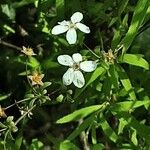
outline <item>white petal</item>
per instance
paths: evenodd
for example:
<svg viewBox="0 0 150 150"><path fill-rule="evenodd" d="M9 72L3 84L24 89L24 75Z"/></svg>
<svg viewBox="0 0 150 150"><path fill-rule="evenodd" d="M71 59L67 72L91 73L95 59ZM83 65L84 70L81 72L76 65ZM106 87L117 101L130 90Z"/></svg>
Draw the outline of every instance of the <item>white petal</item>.
<svg viewBox="0 0 150 150"><path fill-rule="evenodd" d="M63 84L66 85L70 85L73 81L74 76L74 72L73 68L69 68L63 76Z"/></svg>
<svg viewBox="0 0 150 150"><path fill-rule="evenodd" d="M82 72L78 70L79 71L74 71L74 77L73 82L76 87L81 88L84 86L85 82L84 76L83 76Z"/></svg>
<svg viewBox="0 0 150 150"><path fill-rule="evenodd" d="M72 29L69 29L66 35L67 40L69 44L75 44L76 43L77 35L76 30L74 28L70 28Z"/></svg>
<svg viewBox="0 0 150 150"><path fill-rule="evenodd" d="M59 25L55 25L57 26L54 26L51 32L52 34L57 35L65 32L70 28L67 26Z"/></svg>
<svg viewBox="0 0 150 150"><path fill-rule="evenodd" d="M72 55L73 60L77 63L81 62L82 61L82 57L81 54L77 53L76 53Z"/></svg>
<svg viewBox="0 0 150 150"><path fill-rule="evenodd" d="M71 17L71 19L72 23L76 23L81 21L83 18L83 14L79 12L75 12Z"/></svg>
<svg viewBox="0 0 150 150"><path fill-rule="evenodd" d="M85 33L90 33L90 31L89 27L81 23L76 23L76 27L80 30Z"/></svg>
<svg viewBox="0 0 150 150"><path fill-rule="evenodd" d="M65 20L61 22L58 22L59 25L65 26L69 26L70 22Z"/></svg>
<svg viewBox="0 0 150 150"><path fill-rule="evenodd" d="M68 55L60 55L60 57L59 55L57 59L60 64L66 66L72 66L74 62L70 56Z"/></svg>
<svg viewBox="0 0 150 150"><path fill-rule="evenodd" d="M97 66L96 62L92 61L83 61L85 62L81 62L80 65L80 69L86 72L91 72L95 70Z"/></svg>

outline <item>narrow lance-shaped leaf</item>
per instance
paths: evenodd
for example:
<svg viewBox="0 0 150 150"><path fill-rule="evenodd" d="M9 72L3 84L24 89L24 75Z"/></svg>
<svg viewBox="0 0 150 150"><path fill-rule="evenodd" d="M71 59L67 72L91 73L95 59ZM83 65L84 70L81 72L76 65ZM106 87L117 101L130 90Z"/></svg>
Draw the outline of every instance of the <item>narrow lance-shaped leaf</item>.
<svg viewBox="0 0 150 150"><path fill-rule="evenodd" d="M55 123L65 123L77 120L85 117L98 110L101 108L102 108L103 105L95 105L87 107L86 107L75 111L72 113L68 115L63 117L56 121L58 122Z"/></svg>
<svg viewBox="0 0 150 150"><path fill-rule="evenodd" d="M82 122L68 137L67 140L72 140L78 136L82 131L84 131L91 126L94 121L96 113L95 115L95 113L93 114Z"/></svg>
<svg viewBox="0 0 150 150"><path fill-rule="evenodd" d="M57 13L57 17L62 17L60 18L64 17L64 9L65 1L63 0L56 0L56 7Z"/></svg>
<svg viewBox="0 0 150 150"><path fill-rule="evenodd" d="M100 125L102 128L107 137L112 141L115 142L118 140L118 136L117 135L110 126L104 116L101 114L100 117Z"/></svg>
<svg viewBox="0 0 150 150"><path fill-rule="evenodd" d="M120 112L124 111L127 112L132 109L135 109L142 106L149 104L150 106L150 100L143 100L139 101L131 101L119 102L112 105L111 106L109 109L114 112Z"/></svg>
<svg viewBox="0 0 150 150"><path fill-rule="evenodd" d="M138 30L143 22L144 19L149 5L149 0L139 0L136 7L135 8L131 23L131 24L127 33L126 34L126 35L121 42L122 45L123 43L123 53L125 53L130 46L134 39L138 31Z"/></svg>
<svg viewBox="0 0 150 150"><path fill-rule="evenodd" d="M123 86L128 93L130 97L132 100L136 100L136 96L131 83L125 71L122 67L118 66L118 74L121 82Z"/></svg>
<svg viewBox="0 0 150 150"><path fill-rule="evenodd" d="M64 140L66 141L61 142L59 146L59 150L80 150L76 145L72 143L68 140Z"/></svg>
<svg viewBox="0 0 150 150"><path fill-rule="evenodd" d="M143 58L142 59L142 55L137 54L139 55L131 54L125 54L121 57L119 58L121 59L119 59L121 63L127 63L132 65L141 67L147 70L149 69L149 65L147 61Z"/></svg>

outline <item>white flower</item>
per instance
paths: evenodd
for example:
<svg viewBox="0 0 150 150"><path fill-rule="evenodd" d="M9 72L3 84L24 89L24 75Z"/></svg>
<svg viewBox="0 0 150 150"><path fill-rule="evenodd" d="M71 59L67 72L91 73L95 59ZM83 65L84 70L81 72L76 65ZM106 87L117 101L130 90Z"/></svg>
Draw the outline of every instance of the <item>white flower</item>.
<svg viewBox="0 0 150 150"><path fill-rule="evenodd" d="M81 71L80 70L84 71L85 72L91 72L95 70L97 66L97 65L95 61L83 61L82 58L81 54L77 53L73 54L71 58L69 55L62 55L58 56L58 58L57 59L60 64L65 66L69 66L69 68L63 76L63 82L65 85L69 85L73 82L76 87L81 88L84 86L85 82L85 81L84 77Z"/></svg>
<svg viewBox="0 0 150 150"><path fill-rule="evenodd" d="M59 25L54 26L52 30L52 34L57 35L62 33L67 32L66 37L67 40L69 44L75 44L77 39L77 35L76 30L77 28L81 31L85 33L90 33L90 31L89 27L88 27L85 25L79 22L83 19L83 14L79 12L75 12L71 17L71 21L67 21L65 20L61 22L58 22Z"/></svg>

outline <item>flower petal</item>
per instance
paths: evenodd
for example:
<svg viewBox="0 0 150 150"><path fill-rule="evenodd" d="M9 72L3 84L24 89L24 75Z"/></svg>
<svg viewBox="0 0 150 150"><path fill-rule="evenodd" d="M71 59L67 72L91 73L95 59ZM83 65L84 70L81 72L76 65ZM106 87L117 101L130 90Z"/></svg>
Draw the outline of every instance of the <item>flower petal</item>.
<svg viewBox="0 0 150 150"><path fill-rule="evenodd" d="M72 29L69 29L66 35L67 40L69 44L75 44L77 39L77 34L75 29L74 28L70 28Z"/></svg>
<svg viewBox="0 0 150 150"><path fill-rule="evenodd" d="M86 72L91 72L95 70L97 66L97 63L93 61L83 61L85 62L81 62L80 65L80 69L81 69Z"/></svg>
<svg viewBox="0 0 150 150"><path fill-rule="evenodd" d="M89 27L81 23L76 23L76 27L81 31L85 33L90 33L90 31Z"/></svg>
<svg viewBox="0 0 150 150"><path fill-rule="evenodd" d="M60 57L59 55L57 59L60 64L66 66L72 66L74 62L73 62L72 58L68 55L60 55Z"/></svg>
<svg viewBox="0 0 150 150"><path fill-rule="evenodd" d="M83 14L79 12L75 12L71 17L71 19L72 23L76 23L81 21L83 18Z"/></svg>
<svg viewBox="0 0 150 150"><path fill-rule="evenodd" d="M72 57L74 61L74 62L78 63L82 61L82 55L78 53L76 53L72 55Z"/></svg>
<svg viewBox="0 0 150 150"><path fill-rule="evenodd" d="M84 86L85 82L84 76L83 76L82 72L78 70L79 71L74 71L74 75L73 82L76 87L81 88Z"/></svg>
<svg viewBox="0 0 150 150"><path fill-rule="evenodd" d="M59 25L55 25L57 26L54 26L51 32L53 35L57 35L65 32L70 28L67 26Z"/></svg>
<svg viewBox="0 0 150 150"><path fill-rule="evenodd" d="M69 26L70 22L65 20L61 22L58 22L59 25L65 26Z"/></svg>
<svg viewBox="0 0 150 150"><path fill-rule="evenodd" d="M66 85L70 85L73 81L74 76L74 72L73 68L69 68L63 76L63 84Z"/></svg>

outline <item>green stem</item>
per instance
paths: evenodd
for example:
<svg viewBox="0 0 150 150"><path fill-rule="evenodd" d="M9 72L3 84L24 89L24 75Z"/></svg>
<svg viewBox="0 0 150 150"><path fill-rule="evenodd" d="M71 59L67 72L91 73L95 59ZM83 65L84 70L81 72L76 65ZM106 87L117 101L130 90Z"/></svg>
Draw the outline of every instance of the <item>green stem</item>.
<svg viewBox="0 0 150 150"><path fill-rule="evenodd" d="M24 113L15 123L16 126L24 117L36 107L36 105L32 106L26 113Z"/></svg>
<svg viewBox="0 0 150 150"><path fill-rule="evenodd" d="M83 43L83 44L94 56L98 58L102 58L99 56L90 49L87 45Z"/></svg>

